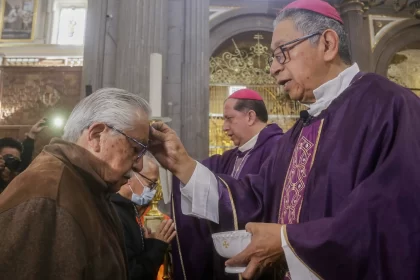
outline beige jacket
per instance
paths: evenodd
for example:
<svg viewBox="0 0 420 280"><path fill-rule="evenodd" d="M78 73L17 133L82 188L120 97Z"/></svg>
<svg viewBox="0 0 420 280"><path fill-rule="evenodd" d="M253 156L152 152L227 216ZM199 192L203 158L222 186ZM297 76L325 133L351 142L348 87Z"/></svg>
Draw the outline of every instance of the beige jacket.
<svg viewBox="0 0 420 280"><path fill-rule="evenodd" d="M87 159L91 154L79 146L60 140L53 140L41 153L24 172L14 179L0 196L0 271L1 279L43 279L111 279L115 280L128 278L123 234L120 222L110 202L106 184L96 173ZM94 164L104 164L98 161Z"/></svg>

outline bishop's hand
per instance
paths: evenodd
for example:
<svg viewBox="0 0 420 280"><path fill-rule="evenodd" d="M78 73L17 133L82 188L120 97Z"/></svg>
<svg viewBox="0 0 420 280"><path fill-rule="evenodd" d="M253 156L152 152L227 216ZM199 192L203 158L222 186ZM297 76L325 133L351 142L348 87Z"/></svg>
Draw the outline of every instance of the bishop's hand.
<svg viewBox="0 0 420 280"><path fill-rule="evenodd" d="M152 124L150 131L150 142L149 149L157 160L162 166L170 171L177 177L178 177L183 184L187 184L191 177L196 167L196 161L189 156L179 138L171 128L162 122L157 122Z"/></svg>
<svg viewBox="0 0 420 280"><path fill-rule="evenodd" d="M247 265L245 272L241 275L246 279L252 279L267 268L284 259L284 252L282 248L281 235L281 225L272 223L248 223L246 226L246 230L252 234L251 242L241 253L226 261L226 266L240 266Z"/></svg>

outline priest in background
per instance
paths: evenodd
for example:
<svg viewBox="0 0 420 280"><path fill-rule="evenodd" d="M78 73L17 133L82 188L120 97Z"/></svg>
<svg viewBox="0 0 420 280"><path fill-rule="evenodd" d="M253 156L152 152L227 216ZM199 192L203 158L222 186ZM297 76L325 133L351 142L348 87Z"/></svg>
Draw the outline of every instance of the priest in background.
<svg viewBox="0 0 420 280"><path fill-rule="evenodd" d="M263 162L267 159L283 134L282 129L276 124L268 124L268 113L262 97L255 91L248 89L242 89L235 92L224 101L224 120L223 129L231 139L236 148L227 151L220 155L214 155L201 162L214 173L226 174L238 179L244 178L248 174L258 174ZM175 179L173 191L173 203L178 236L173 243L173 250L175 279L239 279L234 275L225 275L224 270L224 260L214 250L208 221L182 215L181 206L181 195L179 187L179 181ZM230 224L225 230L234 230ZM181 249L179 251L178 241Z"/></svg>
<svg viewBox="0 0 420 280"><path fill-rule="evenodd" d="M226 263L231 266L249 263L243 277L249 279L284 255L292 279L420 279L420 173L417 168L420 157L420 100L413 92L376 74L360 72L358 65L351 62L348 40L339 14L329 3L318 0L297 0L286 6L277 17L272 39L271 73L292 99L308 105L300 120L281 138L273 149L273 155L265 162L258 175L249 175L239 180L227 175L213 173L207 168L189 157L175 133L163 123L155 124L151 134L154 156L181 181L182 209L184 214L210 220L214 231L237 222L240 228L249 222L265 222L269 224L249 224L246 228L254 234L250 246L241 254Z"/></svg>

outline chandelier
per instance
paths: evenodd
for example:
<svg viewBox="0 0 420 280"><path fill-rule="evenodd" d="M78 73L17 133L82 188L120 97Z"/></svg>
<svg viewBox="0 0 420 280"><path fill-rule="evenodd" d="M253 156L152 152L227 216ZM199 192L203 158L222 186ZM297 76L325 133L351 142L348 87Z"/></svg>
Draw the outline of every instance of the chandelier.
<svg viewBox="0 0 420 280"><path fill-rule="evenodd" d="M256 34L253 38L257 41L255 45L250 46L248 49L244 48L240 49L232 37L232 43L234 47L234 52L225 52L218 56L210 58L210 83L213 84L236 85L252 85L275 84L275 80L270 76L269 71L268 58L272 54L268 52L268 47L260 43L263 38L262 34Z"/></svg>
<svg viewBox="0 0 420 280"><path fill-rule="evenodd" d="M413 16L418 19L420 19L420 0L393 0L393 6L395 11L398 12L408 8ZM362 2L368 7L374 7L379 6L385 4L385 0L363 0L365 1L360 1Z"/></svg>

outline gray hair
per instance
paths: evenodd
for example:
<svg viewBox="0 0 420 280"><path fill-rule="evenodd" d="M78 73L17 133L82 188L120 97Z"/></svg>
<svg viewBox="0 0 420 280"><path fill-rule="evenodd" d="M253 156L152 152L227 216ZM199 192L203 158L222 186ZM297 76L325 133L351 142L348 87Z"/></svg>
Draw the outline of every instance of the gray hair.
<svg viewBox="0 0 420 280"><path fill-rule="evenodd" d="M288 9L280 12L274 22L274 28L282 21L288 19L292 20L294 22L296 29L306 35L312 34L318 32L322 32L328 29L332 29L336 32L339 38L339 48L338 52L340 57L344 63L348 64L352 64L352 61L350 53L348 37L343 25L339 22L333 19L311 11L300 9ZM315 36L311 38L309 40L313 45L319 40L319 36Z"/></svg>
<svg viewBox="0 0 420 280"><path fill-rule="evenodd" d="M89 96L83 99L76 105L68 119L64 129L63 139L70 142L77 142L85 129L95 122L102 122L121 130L128 130L133 129L134 121L137 115L136 113L140 110L146 113L149 119L151 113L151 109L147 101L138 95L121 89L113 88L104 88L98 90Z"/></svg>

